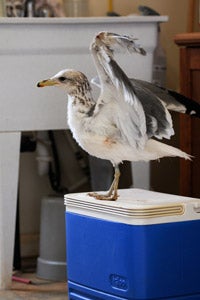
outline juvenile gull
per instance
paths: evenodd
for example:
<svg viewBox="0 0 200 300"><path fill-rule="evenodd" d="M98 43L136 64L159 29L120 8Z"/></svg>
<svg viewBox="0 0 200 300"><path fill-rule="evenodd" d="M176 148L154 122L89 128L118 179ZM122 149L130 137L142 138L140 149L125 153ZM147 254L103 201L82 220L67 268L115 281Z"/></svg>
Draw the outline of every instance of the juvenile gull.
<svg viewBox="0 0 200 300"><path fill-rule="evenodd" d="M165 138L169 139L174 133L170 110L191 114L193 116L200 117L200 105L196 102L185 97L175 92L160 88L142 80L130 79L127 76L114 59L114 52L116 48L126 49L129 53L136 52L142 55L146 54L144 49L137 44L136 40L128 36L105 32L101 32L95 36L90 48L96 68L98 77L93 80L100 88L100 95L96 102L92 97L90 84L86 76L81 72L71 69L66 69L61 71L51 78L38 83L38 87L52 86L55 85L64 88L68 96L68 123L75 139L83 149L91 155L104 159L110 160L115 169L114 180L107 194L89 193L89 195L101 200L116 200L118 196L117 192L120 173L118 165L125 160L130 161L146 161L158 159L167 156L178 156L186 159L190 159L189 155L178 149L155 140Z"/></svg>

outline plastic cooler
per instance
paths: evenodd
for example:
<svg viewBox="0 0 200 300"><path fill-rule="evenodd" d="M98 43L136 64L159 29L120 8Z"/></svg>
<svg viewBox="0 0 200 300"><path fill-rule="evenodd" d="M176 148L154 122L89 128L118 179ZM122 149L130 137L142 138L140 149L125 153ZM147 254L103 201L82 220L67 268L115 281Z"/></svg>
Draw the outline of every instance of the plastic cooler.
<svg viewBox="0 0 200 300"><path fill-rule="evenodd" d="M135 189L128 190L119 190L119 197L117 201L101 201L93 199L85 194L69 194L65 196L66 214L66 229L67 247L68 291L70 300L115 300L125 299L136 300L153 299L200 300L200 199L196 199Z"/></svg>

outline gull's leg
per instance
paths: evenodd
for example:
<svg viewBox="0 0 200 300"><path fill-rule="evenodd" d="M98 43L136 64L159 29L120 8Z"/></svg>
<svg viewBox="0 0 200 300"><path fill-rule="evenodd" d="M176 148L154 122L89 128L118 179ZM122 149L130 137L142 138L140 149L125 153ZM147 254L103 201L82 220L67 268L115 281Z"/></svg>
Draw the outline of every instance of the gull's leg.
<svg viewBox="0 0 200 300"><path fill-rule="evenodd" d="M115 168L114 179L110 187L109 191L105 194L101 194L93 192L87 194L90 196L95 198L99 200L117 200L118 196L117 192L119 181L120 175L120 171L118 165L115 165Z"/></svg>
<svg viewBox="0 0 200 300"><path fill-rule="evenodd" d="M113 195L115 201L118 197L118 193L117 192L119 183L120 173L119 166L117 166L119 165L115 166L114 182L113 191Z"/></svg>

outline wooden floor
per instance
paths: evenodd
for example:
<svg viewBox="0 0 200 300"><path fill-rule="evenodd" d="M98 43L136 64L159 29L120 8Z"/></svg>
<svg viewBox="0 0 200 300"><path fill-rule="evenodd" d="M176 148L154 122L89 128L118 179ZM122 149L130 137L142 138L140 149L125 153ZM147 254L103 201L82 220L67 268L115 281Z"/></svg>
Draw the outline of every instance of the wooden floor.
<svg viewBox="0 0 200 300"><path fill-rule="evenodd" d="M12 285L12 289L7 291L0 291L0 300L38 300L42 299L57 300L66 300L68 299L67 294L67 286L66 282L55 282L39 279L32 273L17 273L16 276L18 277L27 279L32 281L29 284L13 281Z"/></svg>

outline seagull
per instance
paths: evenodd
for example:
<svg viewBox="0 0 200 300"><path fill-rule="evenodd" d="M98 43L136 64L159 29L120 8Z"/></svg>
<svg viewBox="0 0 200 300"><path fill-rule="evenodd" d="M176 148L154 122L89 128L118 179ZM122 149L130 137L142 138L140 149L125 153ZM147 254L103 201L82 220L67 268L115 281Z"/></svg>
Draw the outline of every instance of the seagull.
<svg viewBox="0 0 200 300"><path fill-rule="evenodd" d="M97 73L97 78L93 79L93 83L100 87L100 93L98 99L94 100L90 83L87 78L82 72L71 69L66 69L59 72L51 78L40 81L37 85L38 87L55 86L62 87L68 95L68 123L74 138L83 149L93 156L111 161L115 170L113 181L107 193L100 193L92 192L88 194L100 200L116 200L118 197L118 186L120 175L119 164L125 161L148 161L157 159L168 156L174 157L175 156L190 160L191 156L177 148L168 145L160 141L164 138L169 140L174 134L172 119L170 111L175 111L200 117L200 105L196 102L185 97L173 91L158 87L148 82L136 79L130 79L120 67L116 61L114 56L117 49L127 50L130 53L146 54L145 50L138 44L137 40L129 36L106 32L100 32L94 38L90 46L90 50L93 58Z"/></svg>

